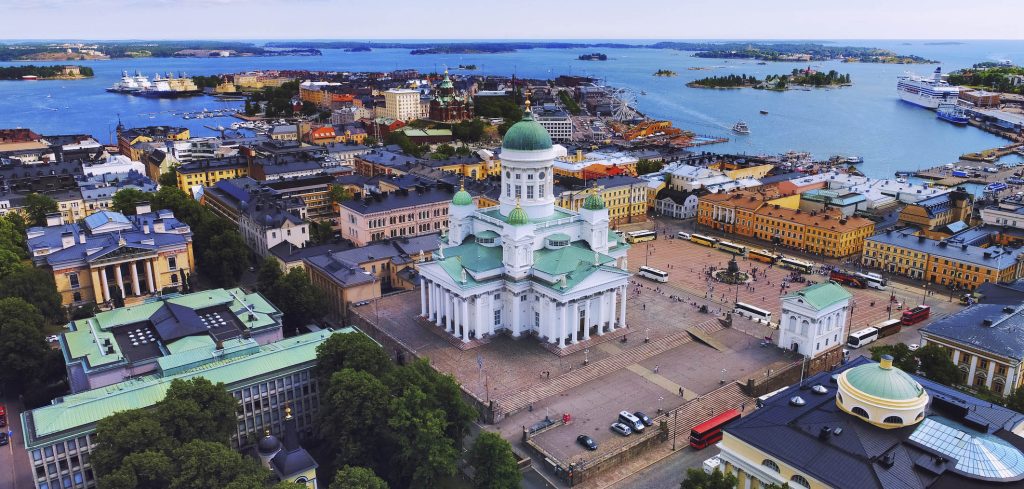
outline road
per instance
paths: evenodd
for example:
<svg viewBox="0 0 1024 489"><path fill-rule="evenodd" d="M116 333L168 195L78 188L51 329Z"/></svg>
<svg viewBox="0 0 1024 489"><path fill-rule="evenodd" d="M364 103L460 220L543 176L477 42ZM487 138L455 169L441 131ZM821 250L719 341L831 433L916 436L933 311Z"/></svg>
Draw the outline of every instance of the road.
<svg viewBox="0 0 1024 489"><path fill-rule="evenodd" d="M692 468L701 468L704 460L718 454L717 446L712 446L699 451L688 448L676 452L611 486L612 489L667 489L679 487L685 476L687 469Z"/></svg>
<svg viewBox="0 0 1024 489"><path fill-rule="evenodd" d="M12 431L13 435L7 447L0 447L0 489L22 489L34 487L32 469L30 465L28 455L25 449L20 423L22 408L21 403L15 398L5 398L1 401L6 405L8 425L1 429L8 431Z"/></svg>

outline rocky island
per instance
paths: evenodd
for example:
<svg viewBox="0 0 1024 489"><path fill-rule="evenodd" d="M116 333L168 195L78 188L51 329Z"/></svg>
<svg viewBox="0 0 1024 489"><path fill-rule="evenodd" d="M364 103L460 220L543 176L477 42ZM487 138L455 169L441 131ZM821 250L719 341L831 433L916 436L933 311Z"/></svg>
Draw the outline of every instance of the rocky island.
<svg viewBox="0 0 1024 489"><path fill-rule="evenodd" d="M751 88L769 90L782 91L797 87L823 88L848 86L852 84L850 74L840 74L834 70L827 72L818 72L808 68L803 70L795 69L790 74L774 75L768 75L762 80L744 74L709 77L692 81L686 85L692 88L716 88L720 89L735 88Z"/></svg>
<svg viewBox="0 0 1024 489"><path fill-rule="evenodd" d="M0 67L0 80L71 80L89 78L94 76L92 68L88 67L69 65L40 66L32 65L24 65L20 66Z"/></svg>
<svg viewBox="0 0 1024 489"><path fill-rule="evenodd" d="M664 69L660 69L654 73L654 76L665 77L673 77L678 75L675 71Z"/></svg>

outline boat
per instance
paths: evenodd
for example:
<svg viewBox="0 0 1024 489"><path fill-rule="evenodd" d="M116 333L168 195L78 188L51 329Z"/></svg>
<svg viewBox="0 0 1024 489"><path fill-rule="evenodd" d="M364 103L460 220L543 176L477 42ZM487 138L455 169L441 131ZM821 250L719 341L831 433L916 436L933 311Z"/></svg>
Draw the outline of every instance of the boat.
<svg viewBox="0 0 1024 489"><path fill-rule="evenodd" d="M960 125L964 125L968 124L969 120L963 108L955 104L940 104L936 112L937 118L944 120L948 122Z"/></svg>
<svg viewBox="0 0 1024 489"><path fill-rule="evenodd" d="M766 110L761 110L758 112L762 115L767 115L768 113L768 111Z"/></svg>
<svg viewBox="0 0 1024 489"><path fill-rule="evenodd" d="M897 171L896 173L895 171L895 176L899 178L903 178L908 177L912 175L912 173L908 171Z"/></svg>
<svg viewBox="0 0 1024 489"><path fill-rule="evenodd" d="M134 76L130 76L127 71L123 71L121 80L105 90L108 92L119 93L130 93L148 88L152 85L147 77L138 72Z"/></svg>
<svg viewBox="0 0 1024 489"><path fill-rule="evenodd" d="M895 179L897 183L907 183L907 179L903 177L899 177Z"/></svg>
<svg viewBox="0 0 1024 489"><path fill-rule="evenodd" d="M843 159L843 162L846 164L853 165L863 163L863 158L859 156L848 156Z"/></svg>
<svg viewBox="0 0 1024 489"><path fill-rule="evenodd" d="M1000 192L1007 189L1008 187L1006 183L1000 182L993 182L985 186L984 192L989 193L995 193Z"/></svg>
<svg viewBox="0 0 1024 489"><path fill-rule="evenodd" d="M732 128L733 131L739 134L749 134L750 132L749 128L744 121L738 121Z"/></svg>
<svg viewBox="0 0 1024 489"><path fill-rule="evenodd" d="M186 74L182 73L180 77L175 77L173 73L168 73L164 78L158 74L153 78L150 86L129 93L139 96L151 98L174 98L201 95L202 91L195 84Z"/></svg>
<svg viewBox="0 0 1024 489"><path fill-rule="evenodd" d="M931 78L927 78L911 74L898 77L897 92L903 101L934 110L943 104L955 104L959 97L959 87L950 85L942 79L941 68L937 66Z"/></svg>

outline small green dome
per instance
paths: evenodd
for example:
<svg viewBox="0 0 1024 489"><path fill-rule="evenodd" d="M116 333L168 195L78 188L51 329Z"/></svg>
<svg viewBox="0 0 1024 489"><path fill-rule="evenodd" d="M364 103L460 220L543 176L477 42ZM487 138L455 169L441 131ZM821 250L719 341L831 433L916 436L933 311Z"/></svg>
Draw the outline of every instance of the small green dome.
<svg viewBox="0 0 1024 489"><path fill-rule="evenodd" d="M472 196L463 188L454 194L452 201L452 204L461 206L465 206L472 205L473 201Z"/></svg>
<svg viewBox="0 0 1024 489"><path fill-rule="evenodd" d="M518 205L511 211L507 217L507 222L512 225L518 226L527 224L529 220L527 213Z"/></svg>
<svg viewBox="0 0 1024 489"><path fill-rule="evenodd" d="M887 359L883 358L881 363L870 363L853 368L844 373L847 381L853 388L870 396L893 401L903 401L917 399L924 393L923 387L908 374L900 369L892 367L891 357Z"/></svg>
<svg viewBox="0 0 1024 489"><path fill-rule="evenodd" d="M506 133L503 139L502 148L511 150L530 151L544 150L552 148L553 144L550 136L546 129L533 119L532 113L527 111L522 120L514 124Z"/></svg>
<svg viewBox="0 0 1024 489"><path fill-rule="evenodd" d="M605 202L601 196L595 192L587 196L583 203L583 208L590 210L600 210L605 208Z"/></svg>

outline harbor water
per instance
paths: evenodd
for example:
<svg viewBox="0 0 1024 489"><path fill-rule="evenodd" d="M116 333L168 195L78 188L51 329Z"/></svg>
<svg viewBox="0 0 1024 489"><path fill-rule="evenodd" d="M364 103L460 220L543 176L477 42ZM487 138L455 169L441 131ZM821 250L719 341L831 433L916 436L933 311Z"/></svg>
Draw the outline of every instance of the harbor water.
<svg viewBox="0 0 1024 489"><path fill-rule="evenodd" d="M185 120L179 114L240 106L242 102L225 102L206 96L178 99L148 99L104 91L120 79L122 69L149 75L168 72L208 75L264 69L300 69L334 71L384 71L411 68L426 72L475 63L479 69L471 72L452 69L454 73L550 78L565 74L596 77L604 84L631 90L638 110L651 117L670 120L678 127L698 133L731 138L729 142L700 148L716 152L772 154L793 150L811 152L816 159L837 155L858 155L865 158L861 168L868 176L889 177L896 171L913 171L955 161L960 154L1005 145L1005 140L972 127L960 127L937 119L934 113L900 101L896 94L896 77L907 72L930 73L935 65L892 65L831 62L789 63L697 58L688 52L637 48L600 50L608 54L608 61L580 61L576 57L594 48L576 49L530 49L510 53L463 55L410 55L408 49L375 49L369 53L327 50L319 57L164 58L74 62L94 68L95 78L71 81L0 81L0 128L25 127L44 134L90 133L109 143L119 118L128 126L170 124L190 127L195 135L217 134L206 126L227 126L236 120L228 117ZM969 41L952 45L909 41L841 41L836 44L880 47L937 60L945 72L985 61L1012 60L1024 64L1024 41ZM779 92L748 89L716 90L687 88L685 83L699 78L735 74L755 75L783 74L808 67L820 71L834 70L851 75L853 86L844 88L797 90ZM750 135L735 135L729 128L742 119L750 128ZM674 70L678 77L656 77L652 74L659 69ZM5 67L29 62L4 62ZM1021 162L1016 155L1003 161Z"/></svg>

